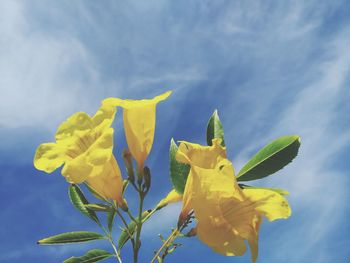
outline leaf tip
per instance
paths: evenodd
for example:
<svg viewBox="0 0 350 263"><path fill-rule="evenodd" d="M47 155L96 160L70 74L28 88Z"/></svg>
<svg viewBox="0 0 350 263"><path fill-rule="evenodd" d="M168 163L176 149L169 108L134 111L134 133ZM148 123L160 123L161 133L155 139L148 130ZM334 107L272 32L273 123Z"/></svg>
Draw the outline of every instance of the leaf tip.
<svg viewBox="0 0 350 263"><path fill-rule="evenodd" d="M296 140L300 143L301 141L301 137L299 135L295 134L294 135L290 135L290 137L294 138Z"/></svg>
<svg viewBox="0 0 350 263"><path fill-rule="evenodd" d="M298 142L301 143L301 138L298 134L297 136L296 134Z"/></svg>

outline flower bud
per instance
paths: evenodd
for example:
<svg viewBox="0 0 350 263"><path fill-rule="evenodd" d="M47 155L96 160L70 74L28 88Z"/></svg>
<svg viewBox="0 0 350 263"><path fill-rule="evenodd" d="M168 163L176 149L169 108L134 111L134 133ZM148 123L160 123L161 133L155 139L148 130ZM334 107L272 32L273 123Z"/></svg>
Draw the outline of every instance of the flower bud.
<svg viewBox="0 0 350 263"><path fill-rule="evenodd" d="M124 149L122 154L126 169L128 175L128 179L130 182L134 182L135 179L133 166L132 161L132 156L129 150L128 149Z"/></svg>
<svg viewBox="0 0 350 263"><path fill-rule="evenodd" d="M128 211L128 207L127 202L124 198L122 204L119 204L119 206L123 211L127 212Z"/></svg>
<svg viewBox="0 0 350 263"><path fill-rule="evenodd" d="M149 192L148 191L151 185L151 174L150 170L146 165L143 170L143 176L144 182L143 186L145 190L145 192Z"/></svg>
<svg viewBox="0 0 350 263"><path fill-rule="evenodd" d="M122 194L124 195L125 192L127 187L128 187L129 181L130 180L123 180L123 187Z"/></svg>

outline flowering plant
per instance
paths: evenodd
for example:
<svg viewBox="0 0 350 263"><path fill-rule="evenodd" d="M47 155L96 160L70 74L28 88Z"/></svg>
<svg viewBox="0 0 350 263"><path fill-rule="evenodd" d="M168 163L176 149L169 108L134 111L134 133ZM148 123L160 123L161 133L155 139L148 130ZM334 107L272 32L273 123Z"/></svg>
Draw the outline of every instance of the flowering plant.
<svg viewBox="0 0 350 263"><path fill-rule="evenodd" d="M151 184L151 171L146 162L152 148L156 124L156 107L158 103L168 98L172 92L168 91L152 99L138 100L124 100L117 98L108 98L102 101L102 105L92 117L82 112L75 113L59 126L53 143L44 143L39 146L34 157L34 166L39 170L50 173L64 165L61 172L69 184L69 196L72 203L82 214L90 218L101 228L102 234L88 231L77 231L60 234L39 240L39 245L54 245L84 242L95 240L108 240L114 253L99 249L90 250L84 255L67 259L63 263L88 262L96 262L113 257L120 263L122 262L123 248L127 241L131 243L134 263L138 262L143 224L159 210L173 202L182 202L182 209L178 219L178 223L167 239L162 239L163 244L155 253L150 262L164 262L166 256L174 252L179 247L175 240L180 237L189 237L196 236L214 251L226 256L240 256L246 252L246 240L250 248L253 263L258 259L258 232L264 216L270 221L288 218L291 214L291 209L285 197L289 192L280 189L256 187L240 183L263 178L276 172L292 161L297 155L301 139L296 135L280 137L263 148L236 174L231 161L227 159L223 128L216 110L209 120L207 128L207 146L179 140L179 145L171 138L169 154L170 172L173 189L151 210L144 210L144 201L149 192ZM116 112L116 107L123 108L124 129L128 148L123 151L123 158L127 176L123 179L119 165L113 153L114 142L113 138L114 132L112 125ZM138 210L135 215L128 206L125 194L129 183L138 197ZM97 199L91 203L87 200L79 184L83 184ZM119 232L118 242L114 239L117 231L113 228L116 219L124 226ZM106 223L102 222L99 216L100 212L106 214Z"/></svg>

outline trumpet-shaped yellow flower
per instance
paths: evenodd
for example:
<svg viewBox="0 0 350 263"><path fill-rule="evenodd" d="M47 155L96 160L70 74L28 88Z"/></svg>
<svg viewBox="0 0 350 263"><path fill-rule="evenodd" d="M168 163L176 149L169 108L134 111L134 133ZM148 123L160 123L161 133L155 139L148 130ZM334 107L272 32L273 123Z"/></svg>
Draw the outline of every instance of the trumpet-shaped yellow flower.
<svg viewBox="0 0 350 263"><path fill-rule="evenodd" d="M184 218L191 209L193 209L198 223L196 229L197 234L200 240L209 246L218 253L229 256L243 255L246 251L245 239L247 240L251 250L252 257L252 261L255 262L258 254L258 234L263 215L270 221L283 218L287 218L291 215L291 210L285 198L281 195L271 190L263 189L240 189L235 179L233 167L231 162L225 158L225 149L221 147L219 140L213 140L213 146L202 146L185 142L181 143L177 155L177 160L191 165L190 172L185 187L183 199L183 209L180 218Z"/></svg>
<svg viewBox="0 0 350 263"><path fill-rule="evenodd" d="M103 105L92 118L84 112L75 113L59 126L55 137L56 143L45 143L40 145L37 150L34 159L34 165L37 169L48 173L52 172L64 164L62 174L69 183L81 183L85 182L103 197L116 200L118 203L123 204L122 191L122 179L119 167L112 152L113 148L113 134L114 130L110 127L114 119L116 111L115 107L110 107Z"/></svg>
<svg viewBox="0 0 350 263"><path fill-rule="evenodd" d="M191 143L185 142L181 142L178 149L177 153L176 158L178 162L186 163L191 165L191 169L188 177L186 183L183 196L183 204L182 211L180 216L180 220L184 219L192 208L190 203L193 192L193 177L189 175L191 175L192 170L196 167L202 167L206 169L210 170L216 167L217 163L222 160L226 159L226 148L221 146L221 139L214 139L212 146L203 147L202 145Z"/></svg>
<svg viewBox="0 0 350 263"><path fill-rule="evenodd" d="M151 99L135 100L124 100L117 98L108 98L101 102L105 105L119 106L123 108L123 116L125 133L129 149L137 164L139 173L143 169L145 161L151 150L153 144L156 120L156 104L166 99L171 93L171 90Z"/></svg>

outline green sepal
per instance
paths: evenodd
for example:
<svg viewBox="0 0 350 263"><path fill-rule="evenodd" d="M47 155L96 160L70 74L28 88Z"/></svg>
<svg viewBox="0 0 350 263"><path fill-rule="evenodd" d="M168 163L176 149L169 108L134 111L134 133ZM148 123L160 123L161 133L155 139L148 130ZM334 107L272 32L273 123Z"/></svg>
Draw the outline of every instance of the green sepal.
<svg viewBox="0 0 350 263"><path fill-rule="evenodd" d="M41 245L59 245L73 243L79 243L91 241L96 240L105 239L105 237L99 233L83 231L77 231L75 232L69 232L45 238L38 241L37 243Z"/></svg>
<svg viewBox="0 0 350 263"><path fill-rule="evenodd" d="M277 139L270 143L263 148L256 154L253 157L239 172L237 175L237 181L247 181L260 179L276 172L281 169L293 160L297 156L300 145L300 137L296 135L292 135L290 136L284 136Z"/></svg>
<svg viewBox="0 0 350 263"><path fill-rule="evenodd" d="M210 118L207 125L207 130L206 134L207 140L207 145L211 146L212 145L212 141L214 138L218 138L221 139L221 144L223 147L225 146L224 135L223 127L221 122L219 118L217 110L216 109Z"/></svg>
<svg viewBox="0 0 350 263"><path fill-rule="evenodd" d="M62 262L65 263L91 263L98 262L111 257L114 257L114 255L104 250L100 249L95 249L88 251L85 255L78 257L76 257L74 256Z"/></svg>
<svg viewBox="0 0 350 263"><path fill-rule="evenodd" d="M170 174L171 180L175 190L181 195L184 191L184 187L185 189L186 182L190 169L190 165L186 164L180 163L176 160L176 154L178 150L178 147L172 137L170 144L169 154L170 164Z"/></svg>
<svg viewBox="0 0 350 263"><path fill-rule="evenodd" d="M77 209L83 214L85 215L97 223L100 224L100 222L95 212L90 209L86 207L89 203L87 199L85 197L82 191L77 185L73 184L69 186L69 197L72 203L75 207Z"/></svg>

